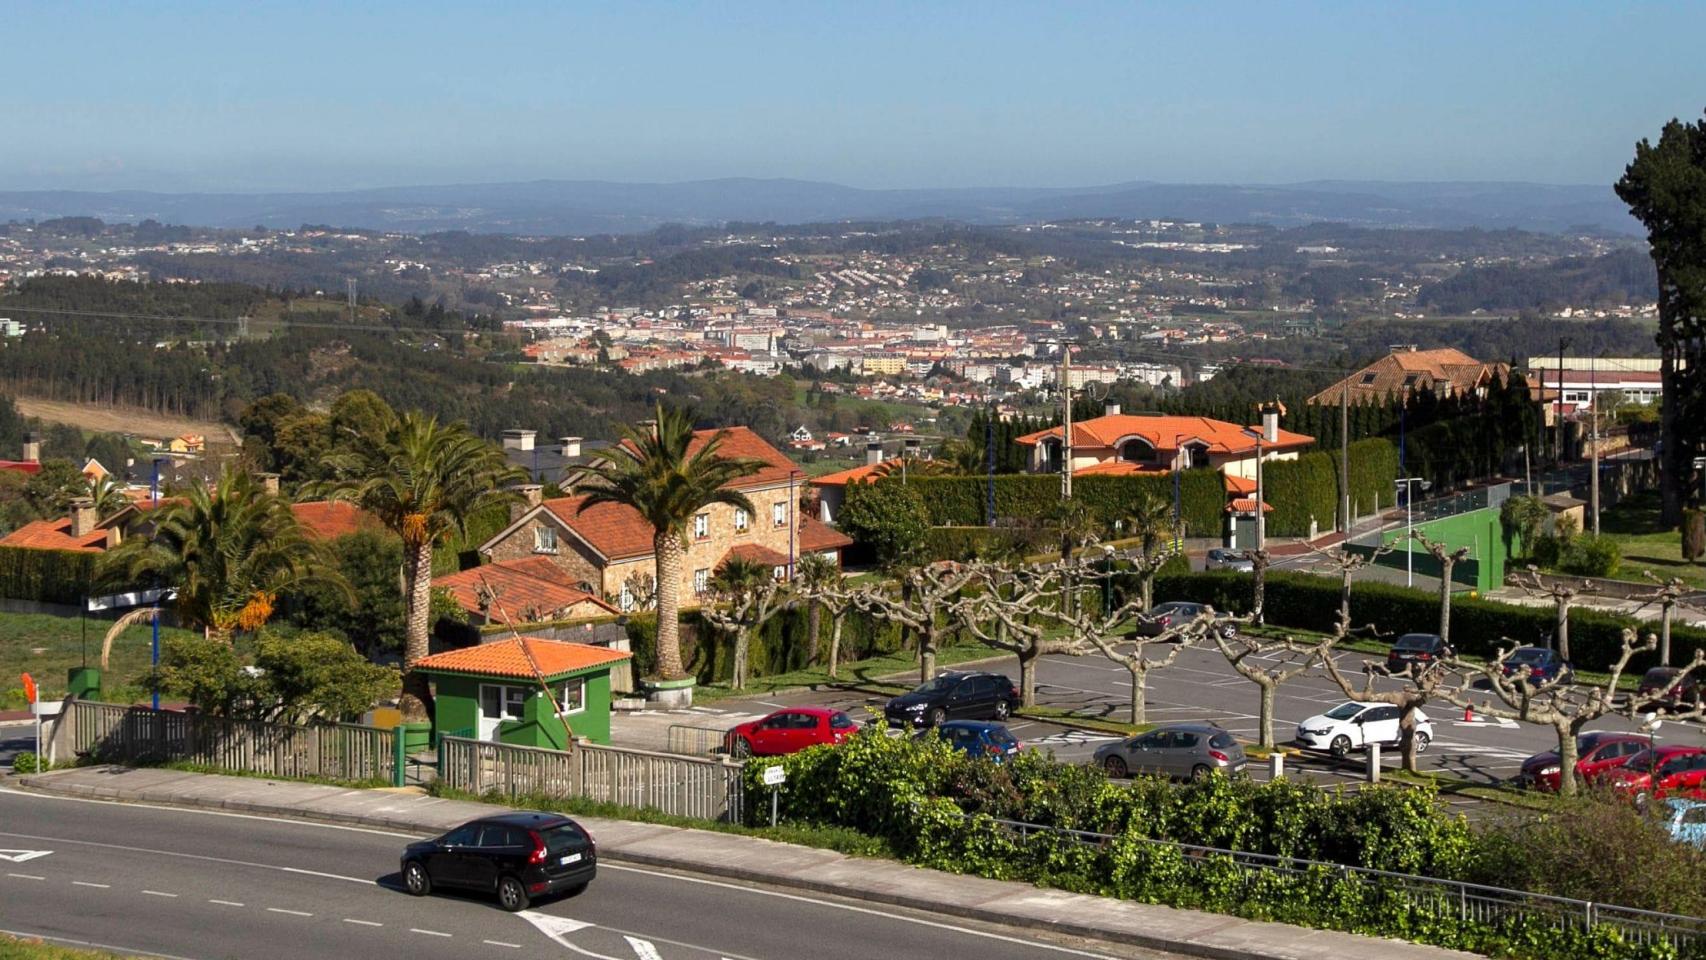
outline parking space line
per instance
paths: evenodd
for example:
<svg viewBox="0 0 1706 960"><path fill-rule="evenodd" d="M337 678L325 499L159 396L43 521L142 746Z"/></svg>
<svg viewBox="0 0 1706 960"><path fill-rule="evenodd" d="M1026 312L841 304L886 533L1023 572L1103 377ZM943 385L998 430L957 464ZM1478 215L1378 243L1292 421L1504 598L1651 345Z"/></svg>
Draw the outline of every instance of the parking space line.
<svg viewBox="0 0 1706 960"><path fill-rule="evenodd" d="M73 880L71 883L78 886L101 889L110 889L110 884L79 881Z"/></svg>
<svg viewBox="0 0 1706 960"><path fill-rule="evenodd" d="M13 878L36 880L44 880L47 879L43 876L32 875L19 873L8 873L7 876Z"/></svg>
<svg viewBox="0 0 1706 960"><path fill-rule="evenodd" d="M167 898L176 898L180 895L173 893L145 889L140 892L145 895Z"/></svg>
<svg viewBox="0 0 1706 960"><path fill-rule="evenodd" d="M240 908L245 906L244 903L219 899L210 899L206 902L213 904Z"/></svg>
<svg viewBox="0 0 1706 960"><path fill-rule="evenodd" d="M481 941L489 945L509 948L520 949L522 945L514 943L487 939Z"/></svg>
<svg viewBox="0 0 1706 960"><path fill-rule="evenodd" d="M304 917L313 917L312 913L308 912L279 908L274 908L268 907L266 911L280 914Z"/></svg>
<svg viewBox="0 0 1706 960"><path fill-rule="evenodd" d="M349 918L343 918L341 922L349 924L372 927L383 927L383 923L371 921Z"/></svg>

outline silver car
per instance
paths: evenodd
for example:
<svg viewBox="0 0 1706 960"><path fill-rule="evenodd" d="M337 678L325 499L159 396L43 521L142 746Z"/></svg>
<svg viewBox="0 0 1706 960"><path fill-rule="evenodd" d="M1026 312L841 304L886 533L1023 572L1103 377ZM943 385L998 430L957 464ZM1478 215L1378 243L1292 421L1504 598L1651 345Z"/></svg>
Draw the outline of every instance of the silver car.
<svg viewBox="0 0 1706 960"><path fill-rule="evenodd" d="M1095 760L1111 777L1120 778L1136 775L1158 775L1181 779L1201 779L1216 771L1229 775L1242 771L1248 763L1243 748L1228 731L1209 723L1182 723L1168 725L1118 742L1104 745L1095 752Z"/></svg>
<svg viewBox="0 0 1706 960"><path fill-rule="evenodd" d="M1204 566L1205 570L1218 570L1222 569L1240 572L1253 572L1254 568L1253 560L1245 552L1223 548L1211 548L1206 554Z"/></svg>

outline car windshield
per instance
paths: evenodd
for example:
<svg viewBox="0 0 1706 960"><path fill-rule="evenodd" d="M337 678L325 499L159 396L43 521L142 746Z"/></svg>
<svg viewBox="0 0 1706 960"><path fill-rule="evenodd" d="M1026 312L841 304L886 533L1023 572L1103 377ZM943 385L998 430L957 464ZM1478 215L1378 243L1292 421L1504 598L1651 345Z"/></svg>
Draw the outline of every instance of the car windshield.
<svg viewBox="0 0 1706 960"><path fill-rule="evenodd" d="M1522 648L1513 652L1507 661L1514 664L1532 664L1544 661L1547 651L1537 648Z"/></svg>
<svg viewBox="0 0 1706 960"><path fill-rule="evenodd" d="M1324 716L1336 720L1348 720L1358 715L1365 707L1355 702L1347 702L1328 711Z"/></svg>
<svg viewBox="0 0 1706 960"><path fill-rule="evenodd" d="M1432 646L1435 641L1434 636L1421 634L1410 634L1400 638L1395 645L1398 649L1426 649Z"/></svg>
<svg viewBox="0 0 1706 960"><path fill-rule="evenodd" d="M1668 684L1678 672L1672 668L1652 668L1642 677L1642 684L1656 686Z"/></svg>
<svg viewBox="0 0 1706 960"><path fill-rule="evenodd" d="M555 855L570 851L581 844L586 838L585 833L575 823L563 822L540 832L549 853Z"/></svg>
<svg viewBox="0 0 1706 960"><path fill-rule="evenodd" d="M959 678L953 675L943 674L915 688L914 693L929 694L946 692L952 689L958 682Z"/></svg>

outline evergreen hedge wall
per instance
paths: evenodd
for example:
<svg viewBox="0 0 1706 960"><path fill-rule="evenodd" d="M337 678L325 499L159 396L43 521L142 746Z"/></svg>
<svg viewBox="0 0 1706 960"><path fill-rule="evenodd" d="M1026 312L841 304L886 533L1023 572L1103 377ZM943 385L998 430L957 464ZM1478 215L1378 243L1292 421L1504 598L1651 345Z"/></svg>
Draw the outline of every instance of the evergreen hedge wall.
<svg viewBox="0 0 1706 960"><path fill-rule="evenodd" d="M0 547L0 598L79 606L83 603L92 575L97 553L15 547Z"/></svg>
<svg viewBox="0 0 1706 960"><path fill-rule="evenodd" d="M1270 536L1295 537L1309 536L1312 518L1322 531L1333 528L1337 509L1337 467L1326 453L1310 452L1295 459L1266 462L1263 468L1263 495L1274 511L1268 515L1267 532Z"/></svg>
<svg viewBox="0 0 1706 960"><path fill-rule="evenodd" d="M909 478L908 483L918 486L929 510L932 526L976 526L984 524L988 478L979 476L924 476ZM1127 515L1144 490L1171 505L1174 499L1172 475L1075 477L1073 484L1074 498L1087 504L1097 518L1108 524ZM1224 526L1225 487L1218 471L1205 469L1184 470L1180 479L1180 499L1188 536L1220 536ZM1056 474L1008 474L995 476L995 513L998 518L1043 518L1060 500L1060 477Z"/></svg>

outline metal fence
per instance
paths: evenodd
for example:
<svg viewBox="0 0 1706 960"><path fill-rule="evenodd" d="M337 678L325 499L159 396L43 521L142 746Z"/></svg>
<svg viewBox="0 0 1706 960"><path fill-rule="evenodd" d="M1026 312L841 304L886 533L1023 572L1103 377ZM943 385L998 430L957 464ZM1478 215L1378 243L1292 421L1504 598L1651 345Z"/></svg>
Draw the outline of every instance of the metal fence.
<svg viewBox="0 0 1706 960"><path fill-rule="evenodd" d="M186 762L235 772L294 778L311 777L351 781L383 780L392 783L395 760L394 731L349 724L299 726L227 719L198 714L86 701L70 701L59 723L70 725L63 733L74 754L105 762L127 764Z"/></svg>
<svg viewBox="0 0 1706 960"><path fill-rule="evenodd" d="M1682 916L1508 889L1339 864L1187 844L1128 835L1123 836L996 819L992 822L1023 840L1032 835L1049 835L1100 848L1119 839L1177 851L1188 863L1199 865L1234 865L1246 874L1246 880L1260 882L1261 875L1336 877L1361 880L1384 891L1400 893L1415 909L1430 916L1456 916L1461 922L1493 925L1512 922L1540 923L1564 931L1586 931L1599 925L1615 928L1627 942L1639 944L1667 943L1677 950L1706 943L1706 918Z"/></svg>
<svg viewBox="0 0 1706 960"><path fill-rule="evenodd" d="M743 765L731 761L666 754L578 742L572 751L559 751L448 736L440 739L438 779L447 786L478 795L497 793L510 798L531 794L567 798L579 798L657 810L671 815L732 822L742 821L744 804Z"/></svg>
<svg viewBox="0 0 1706 960"><path fill-rule="evenodd" d="M713 728L682 724L671 724L667 731L667 748L668 753L692 756L707 756L722 750L728 732L727 728Z"/></svg>

